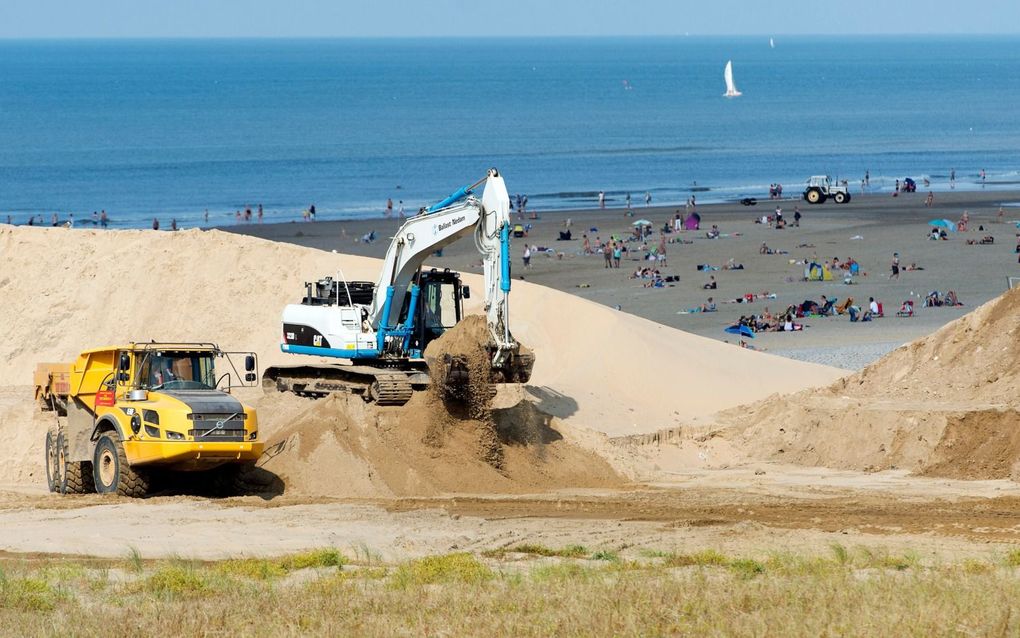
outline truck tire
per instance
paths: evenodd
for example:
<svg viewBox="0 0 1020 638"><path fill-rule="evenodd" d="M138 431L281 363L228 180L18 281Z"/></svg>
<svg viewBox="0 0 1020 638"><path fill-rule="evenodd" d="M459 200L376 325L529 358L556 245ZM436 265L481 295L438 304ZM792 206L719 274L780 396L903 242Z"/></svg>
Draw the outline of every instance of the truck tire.
<svg viewBox="0 0 1020 638"><path fill-rule="evenodd" d="M45 443L46 465L46 476L48 489L52 493L57 493L62 482L61 477L59 463L58 464L57 438L56 434L52 430L47 432Z"/></svg>
<svg viewBox="0 0 1020 638"><path fill-rule="evenodd" d="M846 193L841 192L837 192L833 198L836 204L842 204L846 203L849 199Z"/></svg>
<svg viewBox="0 0 1020 638"><path fill-rule="evenodd" d="M807 202L811 204L819 204L825 202L825 197L822 193L820 189L816 188L809 188L805 194L804 197Z"/></svg>
<svg viewBox="0 0 1020 638"><path fill-rule="evenodd" d="M68 461L69 451L68 444L63 432L59 432L56 438L57 463L59 475L58 491L63 494L81 494L90 493L95 491L92 468L92 463L87 461Z"/></svg>
<svg viewBox="0 0 1020 638"><path fill-rule="evenodd" d="M137 470L131 467L127 461L123 446L117 433L112 431L103 433L96 444L92 463L95 489L101 494L109 494L114 493L125 496L134 497L143 497L148 493L150 485L149 475L145 471Z"/></svg>
<svg viewBox="0 0 1020 638"><path fill-rule="evenodd" d="M222 497L245 495L249 489L244 477L255 468L255 464L251 462L242 464L234 463L221 466L209 471L208 476L209 480L208 485L215 496Z"/></svg>

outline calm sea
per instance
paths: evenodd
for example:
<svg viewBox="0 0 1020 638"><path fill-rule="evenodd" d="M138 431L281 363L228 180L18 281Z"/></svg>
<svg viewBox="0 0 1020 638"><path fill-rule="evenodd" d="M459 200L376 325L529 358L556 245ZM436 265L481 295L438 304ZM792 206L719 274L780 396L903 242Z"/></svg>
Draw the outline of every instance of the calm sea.
<svg viewBox="0 0 1020 638"><path fill-rule="evenodd" d="M631 191L636 204L650 191L654 203L681 202L695 192L700 203L767 193L769 183L781 182L791 194L811 174L829 173L858 183L867 169L874 188L891 188L895 177L930 178L935 189L948 188L948 173L955 168L958 188L1015 188L1020 182L1020 39L1001 37L776 37L774 49L765 38L687 38L623 39L0 41L0 221L10 214L21 224L30 214L73 213L79 221L102 207L118 226L146 226L154 216L192 226L209 210L211 224L230 223L237 208L263 203L268 221L293 219L314 202L321 218L380 215L388 196L412 211L483 175L488 166L500 167L512 192L526 193L533 209L593 206L600 188L617 204ZM740 99L723 99L723 67L732 58Z"/></svg>

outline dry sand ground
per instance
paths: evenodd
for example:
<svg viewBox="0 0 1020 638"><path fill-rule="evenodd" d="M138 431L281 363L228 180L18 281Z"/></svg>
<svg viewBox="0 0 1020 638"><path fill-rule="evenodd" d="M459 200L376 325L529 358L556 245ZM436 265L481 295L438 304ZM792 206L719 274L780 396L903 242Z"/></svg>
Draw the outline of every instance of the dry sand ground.
<svg viewBox="0 0 1020 638"><path fill-rule="evenodd" d="M440 465L462 468L472 451L425 454L416 433L398 427L404 415L365 406L345 408L337 398L313 403L248 391L270 436L287 454L266 460L290 487L274 498L251 496L212 501L189 496L162 496L144 501L47 495L41 489L43 421L33 413L27 380L36 361L67 358L81 347L130 338L216 339L228 348L255 348L264 363L282 358L275 348L279 311L305 280L334 270L338 260L351 278L374 278L376 262L217 233L96 232L22 229L0 233L0 250L7 266L0 287L9 336L0 369L0 430L8 445L1 461L0 550L120 556L133 546L145 556L272 555L322 545L369 550L390 558L455 550L503 547L525 541L557 546L573 543L631 551L639 548L688 550L709 547L740 553L823 548L832 542L917 551L936 558L990 554L1020 541L1019 492L1009 463L997 458L976 469L950 454L974 414L991 437L1010 438L1000 425L1015 423L1018 296L1007 297L925 343L898 352L869 371L816 393L784 398L769 395L827 385L843 376L839 371L778 358L699 338L547 288L516 285L514 331L539 357L532 385L501 392L498 406L511 411L509 423L532 422L542 430L537 440L503 441L529 478L518 482L512 470L480 481L476 472L437 481L416 476ZM908 464L886 442L909 441L917 424L897 412L873 436L866 411L843 423L831 417L849 402L895 401L900 393L914 403L896 409L931 411L964 416L923 425L926 444L911 446ZM943 275L942 264L973 254L1009 258L981 247L931 243L955 251L952 258L931 254L915 259ZM992 292L993 285L955 286L965 301ZM713 417L714 410L763 399L757 407ZM895 329L875 321L880 342L897 341ZM603 273L581 259L547 264L550 273L564 263L582 264L591 277ZM611 362L592 340L617 344ZM41 285L56 272L67 285L58 290ZM811 401L827 401L823 414L804 414ZM833 330L852 331L862 326L832 323ZM987 418L991 410L1005 414L1003 421ZM882 282L891 295L901 284ZM621 277L619 290L634 285Z"/></svg>

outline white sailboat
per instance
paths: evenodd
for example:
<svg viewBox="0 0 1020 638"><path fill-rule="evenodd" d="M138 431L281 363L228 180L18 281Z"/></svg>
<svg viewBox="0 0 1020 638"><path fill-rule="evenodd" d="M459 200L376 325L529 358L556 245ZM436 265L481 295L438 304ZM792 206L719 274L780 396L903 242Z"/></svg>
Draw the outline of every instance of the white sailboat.
<svg viewBox="0 0 1020 638"><path fill-rule="evenodd" d="M728 61L725 66L724 77L727 89L724 95L726 97L737 97L742 95L742 93L736 89L733 78L732 65L732 61Z"/></svg>

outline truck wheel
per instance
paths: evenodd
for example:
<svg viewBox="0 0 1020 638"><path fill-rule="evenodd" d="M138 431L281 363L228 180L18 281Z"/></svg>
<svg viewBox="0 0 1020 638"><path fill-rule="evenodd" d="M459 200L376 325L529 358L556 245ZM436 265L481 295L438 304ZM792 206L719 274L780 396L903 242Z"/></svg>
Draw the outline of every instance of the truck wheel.
<svg viewBox="0 0 1020 638"><path fill-rule="evenodd" d="M221 466L209 471L209 485L215 496L224 497L243 495L247 493L249 488L244 479L245 475L254 469L255 463L249 463L239 464L235 463Z"/></svg>
<svg viewBox="0 0 1020 638"><path fill-rule="evenodd" d="M57 493L61 483L61 478L56 439L56 434L52 431L48 431L46 437L45 445L46 461L46 475L48 488L50 492Z"/></svg>
<svg viewBox="0 0 1020 638"><path fill-rule="evenodd" d="M146 472L133 469L127 461L123 446L116 432L105 432L96 444L93 461L93 472L96 491L102 494L116 493L124 496L137 497L142 497L147 494L150 484L149 477Z"/></svg>
<svg viewBox="0 0 1020 638"><path fill-rule="evenodd" d="M63 494L82 494L95 492L95 488L92 473L92 463L87 461L69 461L69 447L63 432L59 432L56 438L57 465L60 479L57 485L59 492Z"/></svg>
<svg viewBox="0 0 1020 638"><path fill-rule="evenodd" d="M841 192L839 192L834 195L834 199L835 203L839 204L843 204L847 202L848 198L846 194Z"/></svg>
<svg viewBox="0 0 1020 638"><path fill-rule="evenodd" d="M820 190L816 188L811 188L806 192L805 197L806 201L811 204L817 204L823 202L824 198Z"/></svg>

